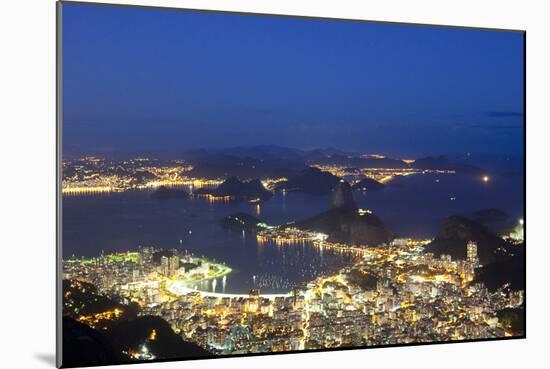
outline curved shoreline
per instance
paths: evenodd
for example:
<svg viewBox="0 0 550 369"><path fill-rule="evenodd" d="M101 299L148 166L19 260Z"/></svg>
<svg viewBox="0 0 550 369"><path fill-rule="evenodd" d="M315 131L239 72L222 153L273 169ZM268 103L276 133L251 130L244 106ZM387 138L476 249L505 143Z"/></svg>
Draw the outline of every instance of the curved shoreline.
<svg viewBox="0 0 550 369"><path fill-rule="evenodd" d="M181 280L174 281L167 281L166 286L166 290L174 295L179 296L186 295L190 293L199 293L203 297L230 298L248 298L251 296L248 294L238 294L226 293L210 292L192 289L184 285L182 285L188 282ZM260 294L259 297L270 299L274 299L278 297L290 297L292 292L289 292L285 294Z"/></svg>
<svg viewBox="0 0 550 369"><path fill-rule="evenodd" d="M205 278L186 280L182 279L178 279L175 281L180 281L186 283L201 283L201 282L213 279L221 278L230 274L233 270L232 268L223 264L210 260L206 258L198 258L201 262L205 262L215 266L220 269L220 273L216 274L216 275L204 277Z"/></svg>

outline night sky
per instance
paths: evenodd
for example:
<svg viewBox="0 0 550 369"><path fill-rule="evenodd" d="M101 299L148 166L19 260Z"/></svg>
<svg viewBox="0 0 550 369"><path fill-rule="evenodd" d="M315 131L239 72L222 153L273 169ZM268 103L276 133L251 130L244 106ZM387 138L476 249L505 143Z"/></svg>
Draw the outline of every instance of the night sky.
<svg viewBox="0 0 550 369"><path fill-rule="evenodd" d="M307 149L325 147L408 156L436 154L522 155L523 148L523 33L514 32L441 28L436 27L167 10L70 4L63 5L63 139L65 152L181 152L192 149L271 144Z"/></svg>

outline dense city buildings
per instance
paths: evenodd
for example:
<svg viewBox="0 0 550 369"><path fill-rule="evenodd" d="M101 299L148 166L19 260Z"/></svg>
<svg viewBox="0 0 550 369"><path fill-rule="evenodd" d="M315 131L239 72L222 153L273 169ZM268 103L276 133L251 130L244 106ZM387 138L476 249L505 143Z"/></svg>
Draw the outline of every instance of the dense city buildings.
<svg viewBox="0 0 550 369"><path fill-rule="evenodd" d="M93 157L84 157L63 162L63 179L62 190L64 194L71 195L86 193L109 192L118 192L132 190L152 188L163 186L187 186L200 188L204 186L221 184L221 181L215 179L203 180L185 176L193 167L180 160L158 160L146 158L135 158L124 160L109 160Z"/></svg>
<svg viewBox="0 0 550 369"><path fill-rule="evenodd" d="M395 238L374 243L357 243L352 240L370 239L343 236L342 229L365 229L372 233L383 227L373 211L357 207L352 188L345 179L339 179L330 197L331 210L308 220L273 226L247 214L237 214L226 217L221 224L232 230L254 235L259 248L310 248L346 254L350 262L336 270L324 272L303 283L296 283L280 293L264 293L260 288L251 288L247 294L226 291L227 277L235 273L230 265L194 255L183 248L165 249L149 246L140 246L134 251L109 253L89 258L67 257L63 264L63 277L74 291L96 288L96 294L112 300L117 306L84 313L76 307L83 305L71 299L71 289L65 295L65 310L68 315L94 329L110 330L110 325L128 318L127 310L136 311L136 317L161 317L183 341L195 344L212 355L223 355L414 343L496 338L522 335L521 331L505 312L522 312L525 291L506 282L490 288L484 284L485 272L478 249L487 247L478 243L476 234L465 240L461 250L454 250L453 255L440 252L436 254L428 250L434 239ZM193 167L166 167L162 170L153 168L147 158L147 166L142 166L143 160L130 160L132 177L146 170L156 174L154 181L162 181L163 185L186 186L185 172ZM137 347L129 347L124 351L130 360L152 360L159 354L149 347L157 329L152 328L148 335ZM507 254L521 253L523 242L517 241L507 243ZM100 172L109 171L109 164L87 158L83 162L103 168ZM79 163L68 181L81 178L86 169ZM499 239L503 242L520 233L521 224ZM277 187L264 178L265 188L277 192ZM212 179L192 179L211 185ZM201 195L186 201L201 201ZM442 170L439 175L454 175ZM131 189L147 189L147 185ZM229 202L239 201L233 197Z"/></svg>
<svg viewBox="0 0 550 369"><path fill-rule="evenodd" d="M438 258L423 249L430 240L398 239L388 245L377 247L352 247L330 244L318 235L313 242L316 247L336 248L356 255L356 261L336 274L320 277L285 294L262 294L257 289L242 295L221 292L224 276L231 272L230 268L201 259L175 253L171 257L161 256L159 266L151 255L164 251L144 246L137 252L102 256L92 259L68 260L64 261L64 277L72 281L84 281L98 286L99 293L125 304L133 302L139 305L139 315L154 315L164 318L179 335L215 354L252 353L359 346L363 346L506 337L518 334L497 317L500 310L522 307L523 291L509 291L504 287L491 292L481 283L474 282L477 260L474 243L468 243L468 259L456 260L444 255ZM121 318L115 310L97 313L92 316L78 316L78 320L94 327L108 320ZM211 279L211 291L194 290L185 286L200 279ZM189 270L178 266L180 259L182 264L193 265ZM280 235L263 235L276 240ZM297 247L288 243L284 247ZM307 234L300 239L310 239Z"/></svg>

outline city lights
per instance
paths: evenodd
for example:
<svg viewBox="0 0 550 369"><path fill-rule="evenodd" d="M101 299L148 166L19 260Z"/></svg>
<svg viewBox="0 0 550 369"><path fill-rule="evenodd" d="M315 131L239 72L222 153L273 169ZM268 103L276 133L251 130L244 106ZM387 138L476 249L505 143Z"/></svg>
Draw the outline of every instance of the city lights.
<svg viewBox="0 0 550 369"><path fill-rule="evenodd" d="M138 307L138 316L158 316L165 320L179 336L216 355L299 350L454 340L509 336L514 333L498 317L497 311L522 307L524 291L500 290L491 293L484 284L475 281L481 266L479 245L471 240L465 245L462 259L424 251L431 239L399 238L380 244L357 244L336 241L328 232L302 229L293 221L277 226L258 221L264 203L260 198L252 197L242 201L248 210L257 217L253 228L245 230L246 218L240 215L231 217L239 227L239 238L246 241L251 234L256 238L259 255L277 250L314 250L322 259L326 253L340 255L350 261L343 266L317 274L306 282L299 284L260 274L251 276L254 289L243 293L227 292L234 273L231 265L188 253L181 249L187 243L179 233L175 241L180 248L169 250L148 246L133 251L109 253L90 258L69 258L63 261L63 275L73 289L64 292L64 307L81 323L107 332L114 323L127 318L129 304ZM145 190L162 186L183 186L189 189L189 201L217 203L222 207L236 201L235 197L193 193L194 189L219 185L224 180L188 177L193 167L181 162L160 162L146 158L128 160L123 171L118 164L97 158L85 158L73 162L63 183L64 195ZM356 181L369 177L384 184L400 176L435 174L439 176L456 174L449 170L422 170L411 168L354 168L343 166L317 164L319 169ZM96 286L98 294L116 299L119 305L91 313L81 311L74 290L89 294L90 286ZM146 332L144 343L124 352L134 360L154 360L152 341L162 340L156 328ZM515 245L522 245L524 220L519 218L515 229L503 238ZM350 213L365 221L375 216L370 209L354 207ZM273 192L284 178L262 180L263 187ZM283 292L264 293L260 288L276 282ZM191 229L184 228L185 235L192 235ZM490 176L482 176L482 182L487 183ZM120 169L116 174L111 173L114 166Z"/></svg>

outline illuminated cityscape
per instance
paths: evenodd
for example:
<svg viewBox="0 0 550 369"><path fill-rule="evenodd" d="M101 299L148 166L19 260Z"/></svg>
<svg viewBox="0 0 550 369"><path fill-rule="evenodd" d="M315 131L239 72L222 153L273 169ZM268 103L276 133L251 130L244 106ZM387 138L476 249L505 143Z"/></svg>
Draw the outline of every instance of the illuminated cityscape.
<svg viewBox="0 0 550 369"><path fill-rule="evenodd" d="M312 164L312 167L316 167L323 171L329 172L336 176L350 179L351 185L360 182L360 179L365 177L373 179L383 184L388 182L398 176L407 176L417 174L453 174L457 172L453 170L446 170L442 169L438 170L410 168L362 168L364 169L353 168L343 165L330 165ZM415 162L413 160L401 159L404 163L409 165Z"/></svg>
<svg viewBox="0 0 550 369"><path fill-rule="evenodd" d="M137 158L119 161L111 161L94 157L84 157L76 160L63 162L63 179L62 190L63 194L73 194L107 192L119 192L131 190L153 188L160 186L187 186L191 188L199 188L218 184L222 182L216 179L204 180L189 177L184 175L193 168L181 160L162 161L145 158Z"/></svg>
<svg viewBox="0 0 550 369"><path fill-rule="evenodd" d="M303 222L292 222L282 225L270 225L248 215L231 215L224 222L240 232L254 235L258 247L279 249L307 247L348 256L350 262L336 270L322 272L312 279L290 285L285 291L264 293L259 287L238 293L228 290L228 279L235 273L231 265L196 255L180 247L165 249L153 246L140 246L132 250L87 257L69 257L63 261L63 279L68 283L64 297L65 314L90 327L108 332L112 324L129 319L127 311L133 305L136 317L157 316L167 322L173 332L187 342L195 344L210 355L223 355L417 343L510 337L522 334L503 312L523 310L524 290L505 283L489 289L479 277L484 265L480 261L478 241L467 240L459 258L427 250L435 239L399 238L377 245L341 241L332 235L303 227ZM115 193L130 191L153 191L161 187L185 189L193 201L221 202L220 206L239 202L237 196L203 194L191 196L196 188L221 188L226 180L192 177L193 165L180 161L159 162L153 159L131 159L120 162L93 158L84 158L63 164L68 175L64 178L64 196L94 196L94 191L83 190L107 187ZM338 178L352 178L352 183L368 178L388 183L395 176L456 176L456 170L370 169L366 168L350 174L340 167L311 165ZM331 201L334 211L367 220L376 216L372 210L356 207L350 187L341 179ZM125 347L123 352L127 360L152 360L158 357L149 346L156 338L156 328L151 328L148 336L137 345ZM116 301L116 307L89 311L73 295L92 289L100 296ZM512 255L523 250L523 220L500 239L508 244L506 253ZM288 179L263 177L263 187L290 197L284 186ZM250 204L258 208L261 202L253 198Z"/></svg>
<svg viewBox="0 0 550 369"><path fill-rule="evenodd" d="M525 337L525 261L526 239L524 137L524 36L523 32L287 17L221 12L122 7L63 2L60 59L63 65L60 111L61 191L59 217L61 326L62 367L75 367L258 354L361 348Z"/></svg>
<svg viewBox="0 0 550 369"><path fill-rule="evenodd" d="M504 337L516 334L498 316L498 311L523 306L523 291L511 291L504 286L491 293L482 283L473 283L477 261L475 242L468 243L468 256L466 260L455 260L446 255L436 258L433 254L422 252L429 240L396 239L392 244L375 248L332 244L322 240L324 235L316 235L315 247L334 248L357 255L355 263L334 274L318 278L285 294L263 294L252 291L247 295L224 293L224 276L232 271L229 267L193 257L177 254L169 259L199 265L187 272L183 266L168 272L164 266L167 257L163 257L160 268L153 263L152 256L157 250L148 246L122 256L112 255L101 256L92 260L67 260L64 264L64 278L91 283L97 285L99 293L109 296L117 296L121 301L138 303L141 315L157 315L169 322L174 332L215 354L234 354L425 342ZM93 327L100 326L103 321L121 319L122 312L116 309L91 315L78 316L78 320ZM274 239L272 247L280 247L282 238L289 242L287 247L295 247L298 235L282 235L261 236ZM185 286L204 279L211 279L211 291L199 291ZM308 234L298 240L308 239Z"/></svg>

